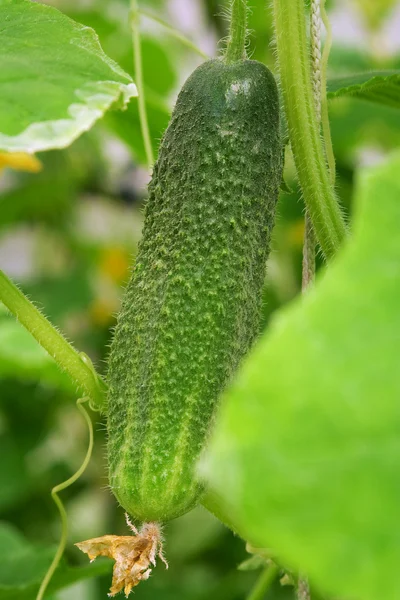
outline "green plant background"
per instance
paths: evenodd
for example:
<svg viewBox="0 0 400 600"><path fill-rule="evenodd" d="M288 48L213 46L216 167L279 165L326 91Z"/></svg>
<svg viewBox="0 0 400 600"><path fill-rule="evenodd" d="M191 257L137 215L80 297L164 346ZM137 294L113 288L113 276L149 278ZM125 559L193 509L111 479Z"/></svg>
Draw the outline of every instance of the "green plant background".
<svg viewBox="0 0 400 600"><path fill-rule="evenodd" d="M0 265L43 310L104 373L111 331L129 264L139 241L147 176L136 103L134 98L125 112L110 112L90 131L66 149L38 154L43 166L41 173L29 174L5 169L0 176ZM68 477L77 468L85 453L88 434L74 404L76 391L40 348L4 310L0 309L0 599L33 599L39 583L51 559L59 534L59 518L50 496L51 487ZM159 565L148 582L136 589L135 598L239 600L247 596L259 572L236 569L248 557L244 543L201 508L166 526L166 551L170 565L169 572ZM73 547L73 542L109 533L127 534L123 515L107 487L104 420L94 414L96 446L92 462L82 479L63 494L70 521L69 543L64 563L58 570L47 597L56 600L106 598L112 564L107 560L89 567L86 558ZM329 106L338 175L337 188L347 214L351 215L354 176L360 165L375 161L400 144L400 117L395 105L375 104L365 99L344 97L333 100ZM271 314L300 292L303 205L288 152L285 179L290 191L281 194L264 295L263 327L267 327ZM143 60L150 128L155 152L180 83L202 59L148 19L143 19ZM396 2L378 3L354 0L353 7L361 19L366 50L336 40L330 61L332 74L340 78L358 70L400 68L400 55L381 52L377 43ZM128 73L133 74L127 0L98 0L94 2L67 0L48 2L74 19L97 30L104 51ZM184 3L155 1L143 0L140 5L169 21L210 54L216 53L216 41L226 34L226 22L220 15L225 4L214 0L192 1L187 22L179 15ZM253 0L250 20L252 57L274 66L270 13L262 0ZM295 597L291 587L282 587L277 580L265 598L281 600ZM330 11L337 10L342 3L329 2Z"/></svg>

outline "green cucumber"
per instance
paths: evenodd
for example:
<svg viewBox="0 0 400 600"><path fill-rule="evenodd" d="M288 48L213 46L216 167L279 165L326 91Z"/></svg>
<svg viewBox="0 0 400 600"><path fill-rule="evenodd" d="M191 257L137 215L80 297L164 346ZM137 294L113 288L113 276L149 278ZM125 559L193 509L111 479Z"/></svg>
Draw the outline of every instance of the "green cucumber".
<svg viewBox="0 0 400 600"><path fill-rule="evenodd" d="M220 60L210 60L195 70L181 90L168 129L164 135L148 192L143 235L131 279L127 287L112 343L109 365L108 457L111 489L126 512L141 521L166 521L187 512L199 501L203 486L195 478L195 465L207 439L220 395L259 332L261 298L272 227L282 172L278 93L274 77L263 64L249 59L228 64Z"/></svg>

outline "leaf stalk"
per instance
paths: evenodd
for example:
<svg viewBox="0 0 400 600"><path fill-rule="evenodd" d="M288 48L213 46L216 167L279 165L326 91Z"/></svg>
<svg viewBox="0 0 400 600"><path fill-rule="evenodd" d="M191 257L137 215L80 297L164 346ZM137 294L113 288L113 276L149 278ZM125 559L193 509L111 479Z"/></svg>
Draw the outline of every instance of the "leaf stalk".
<svg viewBox="0 0 400 600"><path fill-rule="evenodd" d="M148 169L151 170L154 163L154 156L149 127L146 104L144 85L141 44L140 25L140 13L137 0L130 0L130 20L131 24L134 59L135 82L138 90L138 103L139 117L146 157Z"/></svg>
<svg viewBox="0 0 400 600"><path fill-rule="evenodd" d="M280 73L280 80L291 145L298 176L306 205L310 215L316 236L325 258L329 259L336 253L346 236L346 227L331 181L326 161L314 104L313 91L311 80L310 55L307 41L304 0L273 0L277 55Z"/></svg>

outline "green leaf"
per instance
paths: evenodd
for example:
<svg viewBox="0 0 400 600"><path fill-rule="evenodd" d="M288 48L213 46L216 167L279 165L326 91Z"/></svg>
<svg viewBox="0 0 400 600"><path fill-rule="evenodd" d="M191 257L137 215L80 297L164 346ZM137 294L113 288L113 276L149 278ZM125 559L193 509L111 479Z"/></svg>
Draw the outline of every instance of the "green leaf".
<svg viewBox="0 0 400 600"><path fill-rule="evenodd" d="M393 150L400 146L400 121L398 109L380 104L375 104L358 99L351 99L347 97L331 103L329 113L332 137L336 157L339 164L345 164L352 169L362 155L362 149L375 149L380 153L386 150Z"/></svg>
<svg viewBox="0 0 400 600"><path fill-rule="evenodd" d="M42 579L46 572L54 556L55 548L34 545L30 543L13 527L6 523L0 523L0 600L31 600L35 597ZM57 570L49 586L49 593L61 589L81 580L109 573L112 567L111 561L100 561L94 564L81 567L69 567L63 561Z"/></svg>
<svg viewBox="0 0 400 600"><path fill-rule="evenodd" d="M312 582L326 593L345 598L399 600L400 582L397 573L400 562L399 486L400 432L400 235L400 154L398 150L387 163L362 173L357 185L354 234L311 291L280 313L250 355L225 399L208 457L202 465L216 497L237 530L255 546L270 547L283 562L310 576Z"/></svg>
<svg viewBox="0 0 400 600"><path fill-rule="evenodd" d="M334 43L329 55L329 70L332 74L349 75L353 73L359 73L365 71L370 71L374 69L374 65L376 62L373 57L361 49L355 46L342 46Z"/></svg>
<svg viewBox="0 0 400 600"><path fill-rule="evenodd" d="M20 449L10 433L1 432L0 437L0 454L2 458L0 465L0 474L2 483L0 487L0 513L10 508L16 508L21 501L25 500L31 481Z"/></svg>
<svg viewBox="0 0 400 600"><path fill-rule="evenodd" d="M328 81L327 90L328 99L349 95L373 102L382 104L396 108L400 108L400 71L373 71L364 73L331 79Z"/></svg>
<svg viewBox="0 0 400 600"><path fill-rule="evenodd" d="M128 15L129 8L128 3L115 0L112 11L108 10L103 2L98 2L85 6L80 2L75 5L69 1L62 9L69 17L94 29L99 37L102 46L107 55L117 62L128 73L133 72L134 67L132 43L132 33ZM176 82L180 55L187 51L185 47L179 46L159 26L149 31L144 30L145 22L141 16L141 31L143 71L144 82L147 88L165 97L171 92Z"/></svg>
<svg viewBox="0 0 400 600"><path fill-rule="evenodd" d="M67 146L82 133L90 128L110 107L118 102L126 104L131 97L137 95L136 88L131 79L118 65L104 54L94 31L73 21L55 9L29 0L0 0L0 20L2 24L0 35L1 56L0 63L2 90L0 101L0 150L34 152Z"/></svg>

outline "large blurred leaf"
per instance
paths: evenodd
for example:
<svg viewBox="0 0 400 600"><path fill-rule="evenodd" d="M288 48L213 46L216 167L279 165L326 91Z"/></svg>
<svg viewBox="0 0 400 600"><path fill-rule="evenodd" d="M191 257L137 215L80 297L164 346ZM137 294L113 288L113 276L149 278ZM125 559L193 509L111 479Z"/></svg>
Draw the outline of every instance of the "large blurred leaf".
<svg viewBox="0 0 400 600"><path fill-rule="evenodd" d="M5 523L0 523L0 600L31 600L35 597L42 579L48 568L54 556L55 548L36 546L31 544L13 527ZM112 566L110 561L104 562L100 561L94 564L82 567L68 567L62 561L61 566L57 569L49 587L49 592L61 589L81 580L109 573Z"/></svg>
<svg viewBox="0 0 400 600"><path fill-rule="evenodd" d="M332 136L335 155L339 163L345 163L352 165L365 149L388 150L397 148L400 144L400 122L398 109L380 104L375 104L357 99L352 99L348 96L331 103L329 109Z"/></svg>
<svg viewBox="0 0 400 600"><path fill-rule="evenodd" d="M327 91L329 99L348 95L397 108L400 108L400 71L374 71L332 79L328 81Z"/></svg>
<svg viewBox="0 0 400 600"><path fill-rule="evenodd" d="M126 103L137 91L129 75L120 69L117 64L106 56L102 50L95 32L73 21L55 9L29 0L0 0L0 19L2 26L0 33L1 56L0 63L2 90L0 101L0 150L33 152L67 146L83 132L87 130L120 98Z"/></svg>
<svg viewBox="0 0 400 600"><path fill-rule="evenodd" d="M204 468L216 493L239 532L259 547L269 547L295 568L307 573L321 590L346 598L399 600L400 584L397 572L400 561L400 489L399 476L400 454L400 333L400 238L398 232L400 220L400 155L398 151L386 164L362 174L358 184L354 236L306 297L282 312L255 348L225 400L208 461Z"/></svg>

